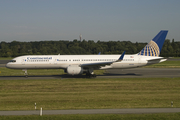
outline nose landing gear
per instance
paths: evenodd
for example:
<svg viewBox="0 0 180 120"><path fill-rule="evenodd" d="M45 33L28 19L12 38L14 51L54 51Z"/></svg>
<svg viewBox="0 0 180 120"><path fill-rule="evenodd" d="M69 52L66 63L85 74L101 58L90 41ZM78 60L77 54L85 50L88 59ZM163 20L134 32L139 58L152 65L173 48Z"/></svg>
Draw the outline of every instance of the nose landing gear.
<svg viewBox="0 0 180 120"><path fill-rule="evenodd" d="M24 74L27 79L28 76L27 69L23 69L22 71L24 71Z"/></svg>

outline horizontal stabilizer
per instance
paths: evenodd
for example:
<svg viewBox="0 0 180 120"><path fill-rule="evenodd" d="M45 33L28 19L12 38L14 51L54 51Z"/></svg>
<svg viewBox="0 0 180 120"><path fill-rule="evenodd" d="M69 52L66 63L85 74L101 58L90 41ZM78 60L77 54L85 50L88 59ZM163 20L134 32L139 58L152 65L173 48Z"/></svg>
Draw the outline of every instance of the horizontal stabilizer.
<svg viewBox="0 0 180 120"><path fill-rule="evenodd" d="M99 68L99 67L112 64L114 62L100 62L96 63L91 63L81 64L80 67L87 68L94 67Z"/></svg>
<svg viewBox="0 0 180 120"><path fill-rule="evenodd" d="M146 64L153 64L163 62L167 60L166 58L159 58L155 59L147 60L149 62Z"/></svg>

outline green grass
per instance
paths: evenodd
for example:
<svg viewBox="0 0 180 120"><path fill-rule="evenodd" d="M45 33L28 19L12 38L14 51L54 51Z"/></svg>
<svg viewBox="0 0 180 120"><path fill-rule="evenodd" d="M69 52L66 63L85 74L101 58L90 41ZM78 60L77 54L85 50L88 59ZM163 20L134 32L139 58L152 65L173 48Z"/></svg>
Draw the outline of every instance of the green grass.
<svg viewBox="0 0 180 120"><path fill-rule="evenodd" d="M180 113L162 113L158 114L124 114L126 115L120 114L103 114L87 115L47 115L39 116L35 115L31 116L1 116L1 118L0 119L5 120L37 120L179 120L180 116Z"/></svg>
<svg viewBox="0 0 180 120"><path fill-rule="evenodd" d="M160 68L180 68L180 61L167 61L160 63L147 66L144 66L149 68L149 67L153 68L151 67Z"/></svg>
<svg viewBox="0 0 180 120"><path fill-rule="evenodd" d="M0 57L0 60L10 60L14 58L11 57Z"/></svg>
<svg viewBox="0 0 180 120"><path fill-rule="evenodd" d="M170 57L168 58L179 59L180 57Z"/></svg>
<svg viewBox="0 0 180 120"><path fill-rule="evenodd" d="M107 79L63 79L41 80L0 80L0 102L1 100L0 110L33 110L35 101L37 104L37 110L41 107L45 110L58 109L95 109L118 108L142 108L171 107L171 101L175 102L174 103L174 107L180 107L180 78L118 78L114 79L111 78Z"/></svg>

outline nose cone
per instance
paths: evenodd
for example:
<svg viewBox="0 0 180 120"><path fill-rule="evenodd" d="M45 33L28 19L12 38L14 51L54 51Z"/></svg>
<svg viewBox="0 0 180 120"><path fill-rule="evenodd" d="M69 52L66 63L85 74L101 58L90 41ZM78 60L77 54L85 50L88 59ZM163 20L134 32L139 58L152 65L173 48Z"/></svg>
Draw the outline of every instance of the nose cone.
<svg viewBox="0 0 180 120"><path fill-rule="evenodd" d="M6 65L6 68L10 68L10 64L8 62Z"/></svg>

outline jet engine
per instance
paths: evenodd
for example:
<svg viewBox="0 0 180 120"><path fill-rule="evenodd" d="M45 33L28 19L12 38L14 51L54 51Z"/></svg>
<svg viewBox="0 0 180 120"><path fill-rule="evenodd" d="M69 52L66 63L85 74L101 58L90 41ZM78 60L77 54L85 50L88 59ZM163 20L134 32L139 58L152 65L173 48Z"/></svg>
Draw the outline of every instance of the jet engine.
<svg viewBox="0 0 180 120"><path fill-rule="evenodd" d="M78 66L70 66L68 67L67 68L67 73L71 75L76 75L83 74L83 68L82 68Z"/></svg>

